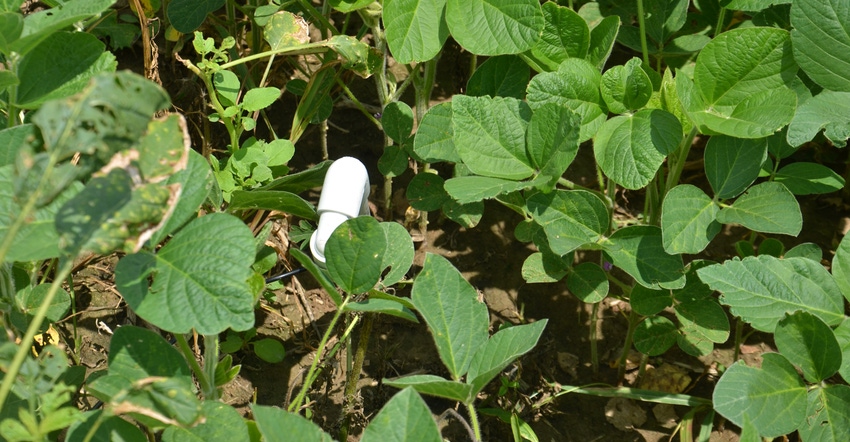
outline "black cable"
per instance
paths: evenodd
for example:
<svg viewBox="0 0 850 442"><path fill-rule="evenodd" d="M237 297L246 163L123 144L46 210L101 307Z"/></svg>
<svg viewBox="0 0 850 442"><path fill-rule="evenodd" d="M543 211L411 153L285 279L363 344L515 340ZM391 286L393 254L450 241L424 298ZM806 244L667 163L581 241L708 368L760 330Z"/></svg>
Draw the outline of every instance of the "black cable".
<svg viewBox="0 0 850 442"><path fill-rule="evenodd" d="M307 270L304 268L298 268L285 273L273 276L265 279L265 283L268 284L290 277L294 275L302 272Z"/></svg>

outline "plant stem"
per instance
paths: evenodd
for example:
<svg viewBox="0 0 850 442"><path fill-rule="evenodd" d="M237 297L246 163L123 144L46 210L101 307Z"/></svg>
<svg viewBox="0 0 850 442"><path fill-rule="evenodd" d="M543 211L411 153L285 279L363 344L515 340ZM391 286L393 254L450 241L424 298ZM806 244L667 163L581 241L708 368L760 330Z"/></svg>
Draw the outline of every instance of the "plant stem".
<svg viewBox="0 0 850 442"><path fill-rule="evenodd" d="M664 196L674 187L678 184L692 144L695 137L698 131L695 125L686 137L682 141L676 150L676 154L674 159L674 163L670 169L670 173L667 178L666 187L663 195L660 196L659 203L663 202Z"/></svg>
<svg viewBox="0 0 850 442"><path fill-rule="evenodd" d="M638 19L640 32L640 38L643 60L646 65L649 65L649 58L647 42L645 25L643 0L637 0L638 15Z"/></svg>
<svg viewBox="0 0 850 442"><path fill-rule="evenodd" d="M206 400L219 400L219 394L215 382L215 375L219 357L219 338L218 334L204 335L204 363L203 370L205 373L207 382L205 386L202 383L203 395Z"/></svg>
<svg viewBox="0 0 850 442"><path fill-rule="evenodd" d="M416 98L415 103L417 128L422 120L430 105L430 98L433 90L436 74L437 61L439 58L439 54L425 63L421 82L413 82L416 89ZM423 244L427 243L428 211L421 211L419 215L419 230L423 240ZM430 168L429 164L423 163L421 172L427 173Z"/></svg>
<svg viewBox="0 0 850 442"><path fill-rule="evenodd" d="M634 332L638 323L642 320L640 315L631 310L629 316L629 320L628 329L624 344L623 350L618 361L618 384L621 385L624 377L627 358L632 346L634 336Z"/></svg>
<svg viewBox="0 0 850 442"><path fill-rule="evenodd" d="M74 289L73 276L69 271L67 278L67 282L71 297L72 319L74 345L74 349L71 353L76 365L80 365L80 357L82 341L77 328L76 293Z"/></svg>
<svg viewBox="0 0 850 442"><path fill-rule="evenodd" d="M215 110L221 117L220 121L222 121L226 127L230 138L230 145L229 150L231 153L236 152L239 148L239 133L237 128L233 124L232 119L223 117L224 108L218 99L216 92L211 80L211 76L199 68L190 61L178 57L178 61L181 61L187 68L198 76L204 83L212 105Z"/></svg>
<svg viewBox="0 0 850 442"><path fill-rule="evenodd" d="M339 441L346 441L348 437L351 420L352 411L351 409L355 401L355 395L357 391L357 385L359 380L366 354L374 321L374 315L366 313L361 330L357 348L352 366L346 377L346 385L344 391L344 409L345 417L340 432Z"/></svg>
<svg viewBox="0 0 850 442"><path fill-rule="evenodd" d="M592 308L590 322L589 335L591 354L592 371L594 375L598 374L599 361L598 360L598 346L597 327L599 307L600 301L592 304Z"/></svg>
<svg viewBox="0 0 850 442"><path fill-rule="evenodd" d="M475 442L479 442L482 440L480 426L476 410L474 404L471 402L465 404L468 410L470 419L470 423L473 429L475 437Z"/></svg>
<svg viewBox="0 0 850 442"><path fill-rule="evenodd" d="M73 260L66 259L58 271L45 296L38 309L35 313L24 335L21 339L21 343L7 369L0 387L0 409L2 409L23 363L29 352L31 344L37 332L40 328L48 310L56 294L60 289L64 281L71 271L73 267ZM14 236L14 234L9 233L9 235Z"/></svg>
<svg viewBox="0 0 850 442"><path fill-rule="evenodd" d="M326 42L317 42L315 43L309 43L298 45L287 46L287 47L275 50L270 50L247 56L225 63L219 66L222 69L228 69L232 67L247 63L247 62L264 58L275 54L280 55L302 55L326 52L329 50L326 46Z"/></svg>
<svg viewBox="0 0 850 442"><path fill-rule="evenodd" d="M734 345L733 362L737 361L740 356L740 345L742 344L743 328L744 323L742 319L737 318L736 322L735 335Z"/></svg>
<svg viewBox="0 0 850 442"><path fill-rule="evenodd" d="M714 37L718 34L723 32L723 30L725 19L726 9L725 7L721 7L719 12L718 15L718 20L714 30Z"/></svg>
<svg viewBox="0 0 850 442"><path fill-rule="evenodd" d="M295 412L300 409L302 403L316 376L318 362L337 323L350 299L348 294L336 311L316 351L316 356L313 361L310 368L305 376L304 384L293 402L291 402L288 408L288 412Z"/></svg>
<svg viewBox="0 0 850 442"><path fill-rule="evenodd" d="M177 341L178 347L198 380L198 383L204 388L211 383L210 381L202 368L198 362L185 337L183 334L175 334L175 340ZM214 385L214 378L212 382Z"/></svg>

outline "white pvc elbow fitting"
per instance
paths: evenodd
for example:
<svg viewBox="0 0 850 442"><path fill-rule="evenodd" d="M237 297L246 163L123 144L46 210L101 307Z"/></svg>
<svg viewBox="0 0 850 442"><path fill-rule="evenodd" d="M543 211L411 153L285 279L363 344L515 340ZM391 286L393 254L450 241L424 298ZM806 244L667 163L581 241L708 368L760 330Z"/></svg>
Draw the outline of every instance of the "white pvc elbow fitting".
<svg viewBox="0 0 850 442"><path fill-rule="evenodd" d="M342 157L334 162L326 173L317 211L319 218L318 227L311 237L310 242L310 248L315 262L324 268L326 262L325 247L330 236L338 226L347 220L362 215L369 215L368 200L370 189L368 174L364 165L357 159L350 157Z"/></svg>

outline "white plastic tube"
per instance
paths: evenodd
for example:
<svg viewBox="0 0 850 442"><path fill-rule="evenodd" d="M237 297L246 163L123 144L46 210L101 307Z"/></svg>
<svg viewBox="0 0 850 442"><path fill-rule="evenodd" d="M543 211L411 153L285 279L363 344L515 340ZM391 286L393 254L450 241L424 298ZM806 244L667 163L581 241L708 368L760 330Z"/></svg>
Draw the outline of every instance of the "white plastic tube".
<svg viewBox="0 0 850 442"><path fill-rule="evenodd" d="M362 215L369 215L368 200L370 189L368 174L364 165L357 159L350 157L342 157L334 162L327 171L317 210L319 217L318 227L311 237L310 242L310 247L314 260L321 266L325 266L326 260L324 252L327 241L335 229L346 220Z"/></svg>

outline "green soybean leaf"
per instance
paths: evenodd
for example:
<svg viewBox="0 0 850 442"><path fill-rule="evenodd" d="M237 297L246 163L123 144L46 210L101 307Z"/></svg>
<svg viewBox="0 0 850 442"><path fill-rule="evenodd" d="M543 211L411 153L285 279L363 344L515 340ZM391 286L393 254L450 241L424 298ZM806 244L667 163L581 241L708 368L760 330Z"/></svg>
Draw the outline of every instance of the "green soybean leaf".
<svg viewBox="0 0 850 442"><path fill-rule="evenodd" d="M710 353L713 348L713 343L723 343L729 338L730 326L726 313L716 300L712 298L685 302L676 305L675 309L677 318L679 322L679 335L678 341L680 346L685 352L698 357Z"/></svg>
<svg viewBox="0 0 850 442"><path fill-rule="evenodd" d="M631 110L642 108L649 100L653 92L653 88L649 78L641 67L641 59L633 58L624 64L612 67L603 74L600 89L602 97L611 112L621 114Z"/></svg>
<svg viewBox="0 0 850 442"><path fill-rule="evenodd" d="M96 410L83 413L82 419L76 422L69 427L66 436L68 440L84 440L93 429L91 440L99 442L113 441L128 442L146 442L148 439L137 426L118 416L102 417L103 410Z"/></svg>
<svg viewBox="0 0 850 442"><path fill-rule="evenodd" d="M386 134L394 141L398 143L403 143L410 135L413 129L413 123L414 119L412 109L406 103L398 101L394 101L385 106L382 114L381 121L382 126Z"/></svg>
<svg viewBox="0 0 850 442"><path fill-rule="evenodd" d="M578 153L581 121L581 117L571 110L553 103L547 103L535 110L527 129L526 142L528 153L534 167L539 171L539 176L548 179L543 191L552 189L573 161Z"/></svg>
<svg viewBox="0 0 850 442"><path fill-rule="evenodd" d="M601 125L606 121L607 113L599 89L601 81L601 75L595 66L584 60L571 58L563 61L556 72L542 73L533 77L528 85L527 98L529 106L535 110L547 103L554 103L568 108L582 116L582 127L579 141L583 142L594 136Z"/></svg>
<svg viewBox="0 0 850 442"><path fill-rule="evenodd" d="M443 178L433 173L418 173L411 181L407 190L407 197L411 206L417 210L428 211L432 211L440 209L444 203L452 199L445 190Z"/></svg>
<svg viewBox="0 0 850 442"><path fill-rule="evenodd" d="M569 58L586 58L590 42L590 31L584 19L571 9L565 6L560 6L554 2L545 2L542 7L545 24L540 38L526 55L531 57L538 65L546 67L547 72L557 70L560 63Z"/></svg>
<svg viewBox="0 0 850 442"><path fill-rule="evenodd" d="M274 210L292 214L307 219L316 219L317 217L314 207L299 196L289 192L281 191L276 191L252 190L250 191L234 191L231 197L231 202L228 208L233 211L238 210L251 210L255 209Z"/></svg>
<svg viewBox="0 0 850 442"><path fill-rule="evenodd" d="M525 189L533 186L537 180L529 181L514 181L497 178L484 177L480 176L466 176L448 179L445 183L445 189L452 198L461 204L464 204L494 198L499 195Z"/></svg>
<svg viewBox="0 0 850 442"><path fill-rule="evenodd" d="M795 59L804 72L816 83L827 89L835 91L850 92L850 36L845 28L850 20L850 10L841 0L799 0L793 2L791 8L791 23L794 28L791 34Z"/></svg>
<svg viewBox="0 0 850 442"><path fill-rule="evenodd" d="M846 385L830 385L814 389L808 393L808 405L806 413L807 418L799 429L799 433L802 440L807 440L829 442L837 442L845 440L850 436L850 388Z"/></svg>
<svg viewBox="0 0 850 442"><path fill-rule="evenodd" d="M12 310L10 316L11 321L14 326L19 329L26 329L29 325L32 318L44 302L47 296L50 286L49 284L40 284L33 286L27 286L20 288L14 296L14 302L17 308ZM54 296L52 302L48 305L45 316L45 319L50 322L56 322L63 318L69 309L71 300L69 294L63 289L59 289L58 293ZM47 328L44 324L41 329Z"/></svg>
<svg viewBox="0 0 850 442"><path fill-rule="evenodd" d="M732 206L722 209L717 215L717 220L723 224L736 223L755 231L767 233L775 233L796 236L802 230L802 216L799 205L791 192L782 184L774 182L764 182L751 187L747 192L736 200Z"/></svg>
<svg viewBox="0 0 850 442"><path fill-rule="evenodd" d="M305 20L301 17L287 11L279 11L267 18L267 22L263 26L263 37L269 43L271 50L279 50L291 46L308 43L310 39L308 26Z"/></svg>
<svg viewBox="0 0 850 442"><path fill-rule="evenodd" d="M264 361L272 364L280 362L285 358L286 353L283 344L278 340L271 338L266 338L254 341L251 344L256 355Z"/></svg>
<svg viewBox="0 0 850 442"><path fill-rule="evenodd" d="M174 174L165 182L169 185L178 184L181 190L179 199L173 208L171 215L162 227L153 234L149 240L149 244L159 244L165 237L190 220L196 217L198 210L212 190L215 184L215 180L210 165L202 155L194 150L190 150L186 168Z"/></svg>
<svg viewBox="0 0 850 442"><path fill-rule="evenodd" d="M690 132L693 126L690 120L683 109L676 87L676 81L673 77L672 72L669 68L666 68L663 74L657 97L658 101L656 106L655 99L651 99L647 107L654 108L659 108L671 113L677 117L682 125L684 134Z"/></svg>
<svg viewBox="0 0 850 442"><path fill-rule="evenodd" d="M783 184L795 195L821 194L834 192L843 189L845 182L843 178L831 169L821 164L804 162L790 164L781 168L776 174L775 181Z"/></svg>
<svg viewBox="0 0 850 442"><path fill-rule="evenodd" d="M792 0L732 0L726 5L726 9L752 12L759 11L766 9L773 5L786 4L790 4Z"/></svg>
<svg viewBox="0 0 850 442"><path fill-rule="evenodd" d="M219 70L213 74L213 83L220 100L224 106L234 106L237 101L238 95L241 85L240 81L236 74L228 70Z"/></svg>
<svg viewBox="0 0 850 442"><path fill-rule="evenodd" d="M532 175L533 169L525 148L525 129L531 117L531 111L525 103L513 98L470 97L463 95L455 95L452 101L452 124L454 132L454 142L460 157L473 173L485 176L515 180L523 179Z"/></svg>
<svg viewBox="0 0 850 442"><path fill-rule="evenodd" d="M17 70L17 74L21 81L17 88L15 105L32 110L48 99L64 98L82 90L92 76L105 70L114 70L114 56L112 69L97 63L104 51L105 45L91 34L83 33L57 32L47 38L20 60ZM62 87L71 82L75 82L71 88ZM61 89L61 93L56 92Z"/></svg>
<svg viewBox="0 0 850 442"><path fill-rule="evenodd" d="M684 184L675 187L669 191L665 197L662 207L661 222L663 244L666 251L671 254L682 253L700 253L721 230L721 224L715 220L720 208L700 189L692 185Z"/></svg>
<svg viewBox="0 0 850 442"><path fill-rule="evenodd" d="M393 145L389 146L386 146L377 164L379 172L386 177L394 177L402 175L408 168L409 162L407 153L404 148L398 145Z"/></svg>
<svg viewBox="0 0 850 442"><path fill-rule="evenodd" d="M661 288L674 289L683 287L686 281L683 262L681 255L670 255L663 248L661 229L655 226L631 226L622 228L616 231L606 240L600 243L613 264L626 272L640 284L646 287L656 289Z"/></svg>
<svg viewBox="0 0 850 442"><path fill-rule="evenodd" d="M271 442L330 442L334 439L319 428L316 424L301 416L276 407L252 404L251 408L258 429L262 436L264 441Z"/></svg>
<svg viewBox="0 0 850 442"><path fill-rule="evenodd" d="M812 383L818 383L836 373L840 369L842 358L840 346L831 328L815 315L805 311L798 311L787 315L778 322L774 335L777 348L792 364L800 367L805 378Z"/></svg>
<svg viewBox="0 0 850 442"><path fill-rule="evenodd" d="M387 238L384 230L372 216L362 216L345 221L332 233L325 248L328 270L332 279L345 291L352 294L363 293L374 287L379 280L383 269L382 264L382 255L387 247Z"/></svg>
<svg viewBox="0 0 850 442"><path fill-rule="evenodd" d="M819 262L823 259L823 252L819 245L812 243L803 243L793 247L784 254L784 257L788 258L795 257L800 257L809 259L814 261Z"/></svg>
<svg viewBox="0 0 850 442"><path fill-rule="evenodd" d="M325 161L316 165L309 169L299 172L290 174L276 179L271 182L260 187L259 189L266 190L279 190L286 191L297 194L307 190L322 186L326 172L332 163L332 161Z"/></svg>
<svg viewBox="0 0 850 442"><path fill-rule="evenodd" d="M832 265L832 270L835 281L846 299L850 300L850 239L845 235L835 252L835 256Z"/></svg>
<svg viewBox="0 0 850 442"><path fill-rule="evenodd" d="M436 162L445 161L459 163L462 159L458 156L454 141L452 102L444 102L429 109L418 127L414 140L413 150L416 155L426 162Z"/></svg>
<svg viewBox="0 0 850 442"><path fill-rule="evenodd" d="M390 268L391 270L383 276L381 283L383 286L388 287L402 280L410 268L413 263L414 257L414 249L412 240L410 234L401 224L393 222L379 223L386 237L386 250L383 254L382 267L382 271Z"/></svg>
<svg viewBox="0 0 850 442"><path fill-rule="evenodd" d="M428 407L422 399L413 388L405 388L390 399L372 420L363 432L361 442L402 442L416 439L425 442L438 442L442 441L441 435Z"/></svg>
<svg viewBox="0 0 850 442"><path fill-rule="evenodd" d="M169 22L180 32L184 34L192 33L195 30L202 24L208 14L217 10L225 4L225 0L173 0L168 3L166 12Z"/></svg>
<svg viewBox="0 0 850 442"><path fill-rule="evenodd" d="M36 126L29 124L24 124L5 129L0 130L0 145L5 147L0 154L0 167L14 164L19 150L23 147L31 144L31 140L35 140Z"/></svg>
<svg viewBox="0 0 850 442"><path fill-rule="evenodd" d="M578 190L574 191L565 191L559 190L548 194L538 193L531 196L528 200L528 209L537 224L542 226L553 252L559 255L564 255L586 244L598 241L607 230L609 226L609 218L607 209L604 202L591 192Z"/></svg>
<svg viewBox="0 0 850 442"><path fill-rule="evenodd" d="M19 38L23 30L23 16L15 12L3 12L0 16L0 51L7 56L11 53L10 44Z"/></svg>
<svg viewBox="0 0 850 442"><path fill-rule="evenodd" d="M569 263L566 263L558 257L552 257L551 254L546 254L539 252L535 252L528 256L524 262L521 271L524 280L529 283L549 283L558 281L568 274Z"/></svg>
<svg viewBox="0 0 850 442"><path fill-rule="evenodd" d="M588 52L586 59L600 71L603 69L613 49L620 27L620 17L616 16L608 16L601 20L590 32L590 40Z"/></svg>
<svg viewBox="0 0 850 442"><path fill-rule="evenodd" d="M397 317L415 323L419 322L415 314L408 308L396 301L385 299L368 299L363 301L347 303L345 307L345 311L352 311L376 313L380 313Z"/></svg>
<svg viewBox="0 0 850 442"><path fill-rule="evenodd" d="M100 13L116 2L114 0L88 0L82 1L66 2L60 5L29 14L24 19L24 26L19 38L11 43L10 50L16 52L22 56L26 54L42 41L61 29L68 27L76 22L88 19Z"/></svg>
<svg viewBox="0 0 850 442"><path fill-rule="evenodd" d="M476 350L487 342L489 319L486 305L478 301L478 296L475 290L445 258L437 255L427 254L423 268L414 283L411 297L415 306L426 322L433 336L441 359L449 371L453 379L457 380L467 372Z"/></svg>
<svg viewBox="0 0 850 442"><path fill-rule="evenodd" d="M422 62L432 59L440 50L448 37L449 31L445 18L446 0L384 0L382 17L386 31L386 37L391 52L396 61L403 64L414 62Z"/></svg>
<svg viewBox="0 0 850 442"><path fill-rule="evenodd" d="M544 319L533 323L514 326L503 329L494 334L485 344L478 347L471 362L466 382L471 385L473 396L479 392L502 370L509 364L535 347L546 326L548 320Z"/></svg>
<svg viewBox="0 0 850 442"><path fill-rule="evenodd" d="M772 134L791 121L796 107L796 96L789 86L795 76L796 68L791 51L788 32L780 29L770 28L742 28L719 34L701 50L694 72L693 83L684 75L677 75L677 90L687 113L703 133L719 133L741 138L761 138Z"/></svg>
<svg viewBox="0 0 850 442"><path fill-rule="evenodd" d="M788 128L787 140L790 145L796 147L812 140L822 129L827 138L835 145L839 147L845 146L850 133L850 92L840 92L825 90L819 94L800 104Z"/></svg>
<svg viewBox="0 0 850 442"><path fill-rule="evenodd" d="M227 214L219 213L199 217L180 230L156 255L146 252L124 256L116 267L116 284L123 297L139 316L165 330L175 333L187 333L193 328L202 334L220 333L229 327L237 331L246 330L254 324L253 311L254 296L247 282L252 272L251 268L256 252L252 233L240 219ZM148 288L150 277L154 281Z"/></svg>
<svg viewBox="0 0 850 442"><path fill-rule="evenodd" d="M453 221L467 228L473 228L478 224L483 216L484 207L484 203L481 201L465 204L461 204L456 201L450 199L443 204L441 209L444 215Z"/></svg>
<svg viewBox="0 0 850 442"><path fill-rule="evenodd" d="M449 399L454 401L466 403L474 397L472 385L463 382L447 380L438 376L430 375L413 375L397 378L384 380L384 384L397 388L402 388L411 387L420 393Z"/></svg>
<svg viewBox="0 0 850 442"><path fill-rule="evenodd" d="M222 442L226 441L237 442L250 442L248 427L246 422L232 406L216 401L203 401L202 408L205 418L204 422L189 428L183 428L176 426L167 426L162 435L163 442Z"/></svg>
<svg viewBox="0 0 850 442"><path fill-rule="evenodd" d="M747 419L762 437L775 437L792 432L802 424L806 417L807 402L806 397L806 387L793 367L782 355L774 353L765 353L761 369L748 367L743 361L739 361L727 369L715 387L713 394L713 402L715 410L737 425L742 426Z"/></svg>
<svg viewBox="0 0 850 442"><path fill-rule="evenodd" d="M242 103L242 107L245 111L252 112L263 109L271 105L280 96L281 92L278 88L272 87L264 87L260 88L255 88L248 91L243 98Z"/></svg>
<svg viewBox="0 0 850 442"><path fill-rule="evenodd" d="M184 424L194 423L199 416L202 407L193 392L193 382L191 372L180 352L155 332L135 326L124 326L115 330L110 342L108 375L104 376L89 384L89 388L97 397L105 402L113 401L130 402L135 406L160 412L167 417L172 417ZM166 400L162 395L171 396L171 400ZM126 390L136 390L127 395ZM154 382L139 382L154 379ZM156 359L149 356L157 355Z"/></svg>
<svg viewBox="0 0 850 442"><path fill-rule="evenodd" d="M730 307L732 314L741 317L756 329L770 333L774 331L783 314L799 310L814 314L830 326L836 325L844 318L842 294L835 281L820 263L804 258L792 258L780 259L767 255L762 255L757 257L748 257L742 260L735 259L702 268L697 271L700 279L714 290L721 292L720 302Z"/></svg>
<svg viewBox="0 0 850 442"><path fill-rule="evenodd" d="M758 176L761 165L767 157L767 139L745 139L719 135L710 138L706 146L704 154L706 175L717 197L723 199L733 198L741 194Z"/></svg>
<svg viewBox="0 0 850 442"><path fill-rule="evenodd" d="M364 8L374 2L376 0L330 0L330 4L336 9L341 12L348 13L360 9Z"/></svg>
<svg viewBox="0 0 850 442"><path fill-rule="evenodd" d="M667 154L675 150L683 137L681 124L673 114L659 109L644 109L632 115L614 117L603 124L596 135L594 146L594 153L599 166L610 179L628 189L638 189L644 187L652 180Z"/></svg>
<svg viewBox="0 0 850 442"><path fill-rule="evenodd" d="M453 38L463 47L473 53L480 55L498 55L519 53L530 49L539 39L544 27L544 20L541 5L535 0L448 0L445 17Z"/></svg>
<svg viewBox="0 0 850 442"><path fill-rule="evenodd" d="M688 0L648 0L644 6L648 16L645 22L647 33L656 43L662 44L666 42L678 31L683 27L686 21L689 3Z"/></svg>
<svg viewBox="0 0 850 442"><path fill-rule="evenodd" d="M392 301L402 306L411 311L416 309L413 303L409 298L392 295L388 293L373 289L368 292L369 299L374 300L376 299Z"/></svg>
<svg viewBox="0 0 850 442"><path fill-rule="evenodd" d="M590 262L585 262L578 265L574 266L570 272L566 282L568 290L585 303L594 303L602 301L609 294L609 285L608 278L604 270L597 264Z"/></svg>
<svg viewBox="0 0 850 442"><path fill-rule="evenodd" d="M656 356L664 353L676 343L677 333L675 324L668 319L662 316L650 316L639 323L634 332L634 344L636 349L642 353L651 356Z"/></svg>
<svg viewBox="0 0 850 442"><path fill-rule="evenodd" d="M840 346L842 355L842 365L839 372L846 382L850 377L850 364L845 363L850 360L850 319L846 318L834 329L834 335Z"/></svg>
<svg viewBox="0 0 850 442"><path fill-rule="evenodd" d="M673 305L673 299L668 290L660 290L650 289L640 285L635 285L632 289L629 298L629 302L633 310L637 313L646 316L654 315Z"/></svg>
<svg viewBox="0 0 850 442"><path fill-rule="evenodd" d="M714 291L707 285L700 280L697 271L702 268L716 263L712 261L699 259L690 262L687 267L686 272L686 281L685 286L679 289L672 290L670 293L677 302L681 303L685 303L703 300L712 297Z"/></svg>
<svg viewBox="0 0 850 442"><path fill-rule="evenodd" d="M83 189L83 185L75 181L49 204L36 210L29 221L21 227L4 259L8 261L33 261L54 258L60 256L59 235L55 223L56 214L63 206ZM20 206L15 202L12 166L5 166L0 169L0 218L0 236L5 237L9 228L21 212Z"/></svg>
<svg viewBox="0 0 850 442"><path fill-rule="evenodd" d="M470 96L482 96L487 95L493 97L500 96L520 99L524 98L525 92L530 76L530 70L528 66L520 57L513 55L503 55L489 58L477 68L467 82L466 94Z"/></svg>

